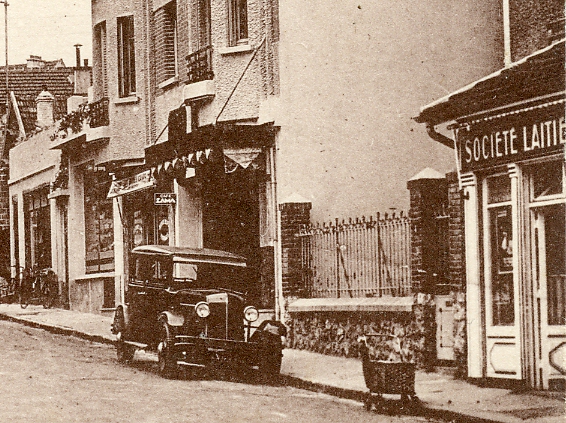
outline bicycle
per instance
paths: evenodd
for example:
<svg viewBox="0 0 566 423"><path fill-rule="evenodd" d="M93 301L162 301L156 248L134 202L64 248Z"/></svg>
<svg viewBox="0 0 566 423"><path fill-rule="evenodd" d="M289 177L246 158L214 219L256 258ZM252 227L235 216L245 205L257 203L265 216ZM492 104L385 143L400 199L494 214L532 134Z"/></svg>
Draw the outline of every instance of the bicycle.
<svg viewBox="0 0 566 423"><path fill-rule="evenodd" d="M24 309L33 302L39 301L46 309L51 308L54 304L57 298L58 292L56 282L57 284L57 278L55 272L49 268L41 269L33 268L26 271L25 270L20 287L20 306Z"/></svg>

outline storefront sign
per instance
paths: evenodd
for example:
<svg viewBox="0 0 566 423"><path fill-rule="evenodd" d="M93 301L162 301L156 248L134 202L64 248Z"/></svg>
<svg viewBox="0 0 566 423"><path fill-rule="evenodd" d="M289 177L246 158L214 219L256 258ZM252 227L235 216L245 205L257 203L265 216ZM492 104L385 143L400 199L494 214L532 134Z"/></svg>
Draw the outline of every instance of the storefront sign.
<svg viewBox="0 0 566 423"><path fill-rule="evenodd" d="M147 170L131 177L113 181L108 194L106 198L111 198L119 196L144 189L149 188L153 186L155 181L151 175L151 171Z"/></svg>
<svg viewBox="0 0 566 423"><path fill-rule="evenodd" d="M154 196L154 205L175 205L176 203L176 194L172 193L155 193Z"/></svg>
<svg viewBox="0 0 566 423"><path fill-rule="evenodd" d="M458 130L457 137L460 150L460 159L462 171L474 170L551 154L562 150L566 141L566 128L564 103L556 106L545 107L504 117L472 124L468 127L463 127Z"/></svg>

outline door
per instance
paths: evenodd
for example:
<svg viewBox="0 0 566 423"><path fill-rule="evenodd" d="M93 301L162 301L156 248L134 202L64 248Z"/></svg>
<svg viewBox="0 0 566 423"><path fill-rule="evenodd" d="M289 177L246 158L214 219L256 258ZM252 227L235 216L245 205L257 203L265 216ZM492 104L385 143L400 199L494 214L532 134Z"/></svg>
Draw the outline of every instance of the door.
<svg viewBox="0 0 566 423"><path fill-rule="evenodd" d="M532 263L535 315L535 355L536 381L537 387L545 389L564 389L566 370L566 233L566 216L564 203L535 208L531 211L532 221L531 248L533 252Z"/></svg>
<svg viewBox="0 0 566 423"><path fill-rule="evenodd" d="M495 378L522 379L520 332L520 316L518 280L520 273L516 255L518 240L514 230L516 220L511 199L511 181L509 175L503 174L487 178L484 187L484 270L485 280L486 376Z"/></svg>
<svg viewBox="0 0 566 423"><path fill-rule="evenodd" d="M437 360L454 360L454 308L452 296L448 295L435 295L436 311L436 322L437 328L436 332L437 350Z"/></svg>

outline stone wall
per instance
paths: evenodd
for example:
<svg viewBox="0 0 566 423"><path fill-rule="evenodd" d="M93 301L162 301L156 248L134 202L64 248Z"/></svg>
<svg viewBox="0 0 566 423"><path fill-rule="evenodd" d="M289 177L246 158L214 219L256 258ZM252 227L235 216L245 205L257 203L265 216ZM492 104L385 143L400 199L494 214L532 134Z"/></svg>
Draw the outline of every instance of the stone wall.
<svg viewBox="0 0 566 423"><path fill-rule="evenodd" d="M355 312L329 311L327 312L309 312L291 313L292 319L287 341L289 347L330 355L359 358L360 354L358 336L372 334L379 334L396 335L401 341L401 347L404 360L415 361L419 367L426 367L426 352L425 329L420 318L416 318L421 312ZM385 360L400 361L400 353L394 338L387 337L368 336L367 340L372 357Z"/></svg>

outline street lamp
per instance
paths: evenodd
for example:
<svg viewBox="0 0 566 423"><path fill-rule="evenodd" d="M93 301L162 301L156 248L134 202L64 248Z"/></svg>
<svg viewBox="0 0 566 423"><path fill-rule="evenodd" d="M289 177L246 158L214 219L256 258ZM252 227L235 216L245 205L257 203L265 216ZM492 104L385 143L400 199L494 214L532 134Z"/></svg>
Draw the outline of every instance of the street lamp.
<svg viewBox="0 0 566 423"><path fill-rule="evenodd" d="M4 153L6 146L7 142L8 126L9 94L8 90L9 90L8 54L8 7L9 5L7 0L0 0L0 3L4 4L4 12L5 17L4 21L5 27L5 84L6 106L6 120L4 130L4 138L1 150L0 151L0 160L4 160Z"/></svg>

